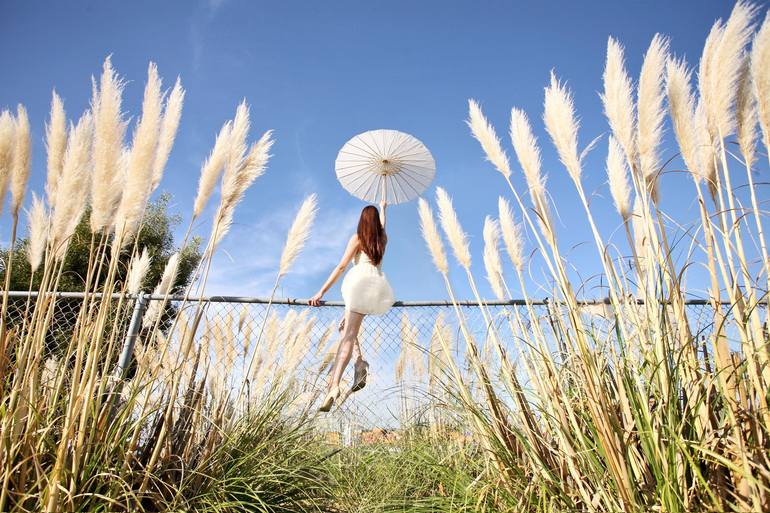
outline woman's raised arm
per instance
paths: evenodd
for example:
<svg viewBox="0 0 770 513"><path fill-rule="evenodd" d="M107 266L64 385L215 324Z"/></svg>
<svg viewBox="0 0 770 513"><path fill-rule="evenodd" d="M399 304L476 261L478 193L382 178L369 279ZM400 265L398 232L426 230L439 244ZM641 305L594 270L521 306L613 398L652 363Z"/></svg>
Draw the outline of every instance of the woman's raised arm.
<svg viewBox="0 0 770 513"><path fill-rule="evenodd" d="M386 203L384 199L380 201L380 217L381 223L383 228L385 228L386 220Z"/></svg>

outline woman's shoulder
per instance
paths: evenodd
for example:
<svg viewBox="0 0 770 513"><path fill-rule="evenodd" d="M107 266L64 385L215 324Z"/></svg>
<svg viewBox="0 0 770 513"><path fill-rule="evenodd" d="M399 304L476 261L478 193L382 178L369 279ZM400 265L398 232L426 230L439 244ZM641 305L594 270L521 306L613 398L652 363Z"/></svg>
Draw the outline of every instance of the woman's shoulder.
<svg viewBox="0 0 770 513"><path fill-rule="evenodd" d="M352 249L356 252L361 249L360 248L360 241L356 232L350 238L348 242L348 249Z"/></svg>

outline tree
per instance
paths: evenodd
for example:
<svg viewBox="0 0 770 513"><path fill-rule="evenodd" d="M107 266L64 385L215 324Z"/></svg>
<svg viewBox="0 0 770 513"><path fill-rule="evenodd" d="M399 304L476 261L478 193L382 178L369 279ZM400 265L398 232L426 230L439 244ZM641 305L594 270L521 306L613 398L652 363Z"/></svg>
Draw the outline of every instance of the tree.
<svg viewBox="0 0 770 513"><path fill-rule="evenodd" d="M169 193L164 193L155 201L148 204L143 225L137 235L136 246L140 251L146 247L151 258L151 264L144 281L143 290L150 291L159 280L170 257L176 251L180 251L180 260L177 277L174 286L177 290L188 285L201 257L199 237L195 237L179 250L175 247L172 230L182 221L178 214L169 214L168 207L171 197ZM83 292L88 268L92 236L89 221L89 211L87 211L75 231L65 256L63 272L57 291ZM29 240L25 238L17 241L10 280L10 290L25 291L39 289L42 273L39 269L30 281L31 269L26 255ZM130 250L134 245L133 241L121 255L117 273L117 281L122 281L127 273L130 256ZM0 251L0 261L8 262L8 249L3 247ZM5 270L4 265L0 273L0 278L4 279ZM101 283L90 290L99 290Z"/></svg>
<svg viewBox="0 0 770 513"><path fill-rule="evenodd" d="M201 258L199 237L193 237L181 250L174 245L173 230L181 221L181 216L169 214L168 207L171 196L165 192L155 201L148 204L143 224L134 241L122 251L117 269L116 282L123 282L127 274L132 250L136 246L140 252L146 247L152 261L144 280L142 291L150 292L160 280L169 258L179 250L180 256L177 275L172 292L177 292L188 285ZM86 276L88 271L92 244L98 244L100 235L92 236L88 209L76 229L66 253L61 278L57 287L58 292L84 292ZM56 305L56 313L49 324L46 335L46 344L49 351L55 351L65 345L75 325L82 299L59 298ZM33 276L27 256L28 237L17 241L14 251L10 282L10 291L38 290L43 274L40 268ZM9 302L8 321L11 326L20 324L28 305L27 298L11 298ZM173 318L176 312L175 306L169 303L164 310L161 327L167 327L168 319ZM123 328L127 327L127 318L116 311L111 311L107 322L111 330L116 316L121 319ZM103 271L98 283L89 287L89 291L100 291L106 277ZM0 263L8 262L9 249L3 247L0 251ZM0 269L0 279L4 280L6 269L4 264ZM109 243L105 254L110 255Z"/></svg>

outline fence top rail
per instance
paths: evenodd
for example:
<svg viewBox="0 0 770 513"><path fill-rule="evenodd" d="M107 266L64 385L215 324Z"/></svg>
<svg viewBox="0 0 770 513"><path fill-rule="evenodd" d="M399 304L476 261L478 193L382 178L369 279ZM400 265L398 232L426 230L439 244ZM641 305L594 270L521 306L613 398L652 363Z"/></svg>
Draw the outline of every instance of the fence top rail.
<svg viewBox="0 0 770 513"><path fill-rule="evenodd" d="M140 295L146 300L164 300L176 302L185 301L189 302L260 304L287 305L292 306L307 305L307 299L287 298L271 298L236 296L197 296L171 295L167 296L140 293L135 295L115 293L111 295L111 299L137 299ZM396 301L392 307L450 307L455 305L469 307L479 307L478 301L470 300L460 300L455 303L445 300L418 300L414 301ZM543 306L564 303L546 298L541 300L526 300L522 299L502 300L485 300L483 305L490 306ZM46 295L51 297L81 299L85 297L87 293L79 292L47 292ZM30 297L34 298L40 295L38 291L8 291L8 297L26 298ZM611 304L608 298L603 299L583 300L577 300L578 306L607 305ZM686 305L699 306L711 305L711 300L695 298L684 301ZM335 307L344 307L344 301L322 301L320 306ZM94 292L87 295L97 298L103 298L103 293ZM720 304L729 306L730 302L721 300ZM644 300L636 299L637 304L644 304ZM767 306L764 302L758 306Z"/></svg>

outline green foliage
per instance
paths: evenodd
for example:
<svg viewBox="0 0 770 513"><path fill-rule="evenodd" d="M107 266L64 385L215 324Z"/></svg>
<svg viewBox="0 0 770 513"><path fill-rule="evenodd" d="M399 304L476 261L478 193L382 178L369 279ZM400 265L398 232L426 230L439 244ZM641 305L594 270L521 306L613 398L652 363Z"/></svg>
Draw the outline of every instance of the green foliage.
<svg viewBox="0 0 770 513"><path fill-rule="evenodd" d="M117 280L122 282L126 276L131 255L130 252L135 246L139 252L146 247L151 258L151 263L144 282L144 290L149 291L158 283L168 260L175 251L180 251L180 262L175 287L179 288L187 285L201 257L200 248L200 238L196 237L187 243L184 248L179 249L174 245L173 230L181 223L181 217L177 214L170 214L168 210L171 197L168 193L164 193L156 200L148 205L143 224L134 243L126 248L120 258ZM57 290L63 292L74 292L83 291L91 253L91 247L99 242L90 230L89 219L90 210L86 212L75 231L66 254L61 278ZM40 269L31 277L31 269L27 257L28 239L22 238L17 242L13 257L13 266L10 279L10 290L26 291L31 287L33 291L38 289L42 275ZM9 248L2 248L0 252L0 262L8 262ZM107 273L102 273L100 283L91 290L99 290ZM4 279L5 265L0 275ZM107 242L107 253L111 247Z"/></svg>
<svg viewBox="0 0 770 513"><path fill-rule="evenodd" d="M352 450L343 450L328 461L329 473L335 484L335 503L340 511L355 513L383 512L492 512L497 510L492 508L483 480L477 479L484 472L485 458L473 444L466 444L462 437L448 437L446 432L440 436L432 435L422 428L399 432L397 440L368 445L364 444Z"/></svg>
<svg viewBox="0 0 770 513"><path fill-rule="evenodd" d="M326 475L325 460L332 451L323 445L313 431L307 415L288 418L282 414L293 396L290 390L274 391L271 397L264 398L254 405L254 409L238 419L235 424L221 434L221 440L210 454L195 466L180 473L182 479L177 484L179 493L162 508L168 510L247 512L297 512L334 510L335 491Z"/></svg>

